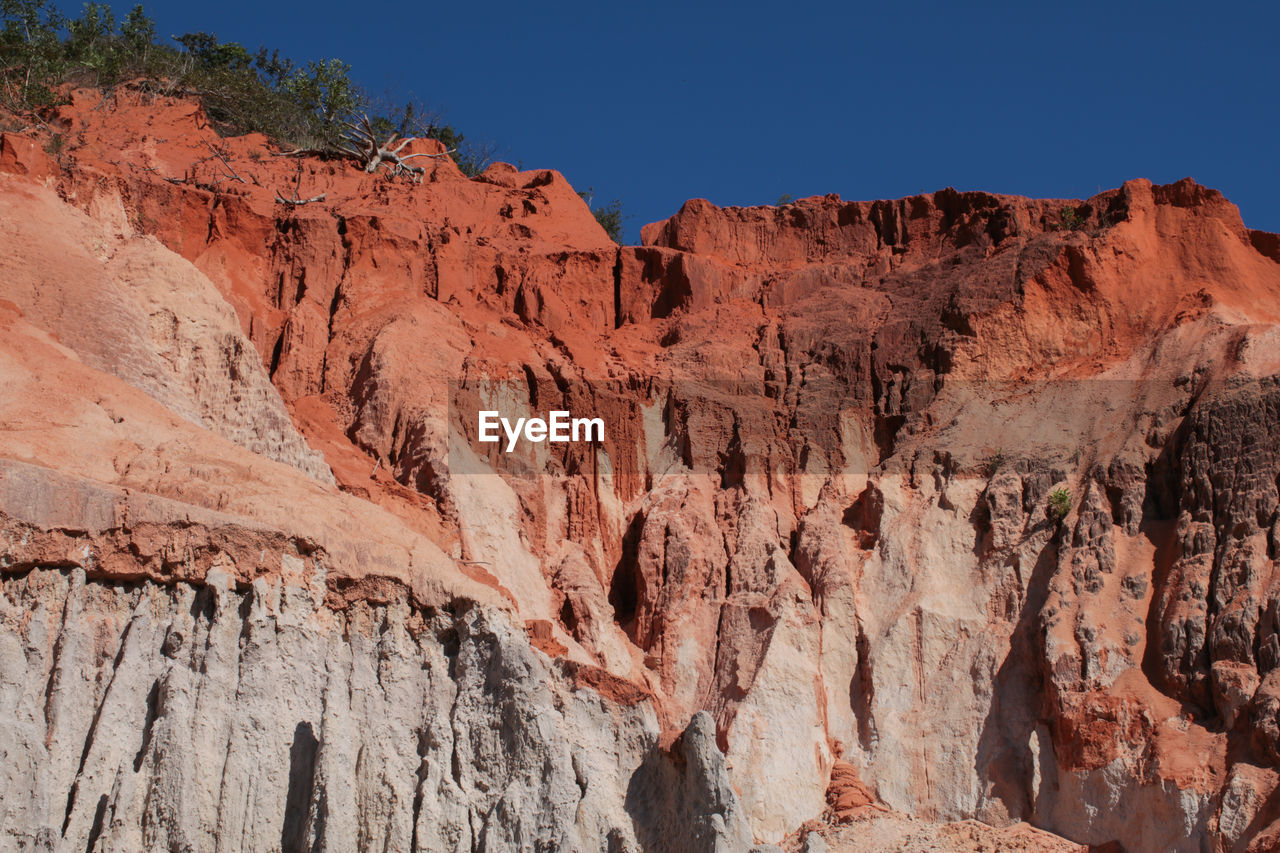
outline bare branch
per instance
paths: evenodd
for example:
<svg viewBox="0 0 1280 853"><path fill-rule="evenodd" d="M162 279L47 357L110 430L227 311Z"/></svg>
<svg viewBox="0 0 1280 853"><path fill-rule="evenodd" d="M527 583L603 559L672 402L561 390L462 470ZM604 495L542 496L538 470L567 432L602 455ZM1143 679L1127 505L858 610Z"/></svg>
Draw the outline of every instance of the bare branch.
<svg viewBox="0 0 1280 853"><path fill-rule="evenodd" d="M307 204L324 200L328 193L323 193L317 196L306 199L299 198L299 190L302 178L303 170L303 166L301 160L297 164L297 168L295 176L293 194L292 198L285 198L278 190L275 199L277 203L295 206L301 206Z"/></svg>
<svg viewBox="0 0 1280 853"><path fill-rule="evenodd" d="M398 132L392 132L384 142L380 142L370 118L362 112L340 122L345 129L337 145L327 149L300 148L285 152L277 152L272 156L287 157L324 156L339 156L352 159L359 163L365 172L371 174L376 173L381 165L386 164L392 177L407 175L415 182L422 182L426 168L407 164L410 160L421 157L432 158L449 157L455 149L437 153L426 153L402 154L405 148L421 137L401 137Z"/></svg>
<svg viewBox="0 0 1280 853"><path fill-rule="evenodd" d="M154 174L158 177L167 182L177 185L181 185L187 182L187 178L176 178L162 175L155 167L142 167L143 171Z"/></svg>
<svg viewBox="0 0 1280 853"><path fill-rule="evenodd" d="M300 206L316 202L323 201L327 196L327 192L314 197L306 199L293 198L287 199L277 193L275 200L277 203L295 206Z"/></svg>
<svg viewBox="0 0 1280 853"><path fill-rule="evenodd" d="M404 156L399 158L401 162L409 160L418 157L438 158L447 157L456 151L456 149L449 149L444 152L434 153L422 152Z"/></svg>
<svg viewBox="0 0 1280 853"><path fill-rule="evenodd" d="M401 154L409 144L415 141L417 137L399 137L398 133L392 132L383 143L379 144L373 125L367 114L360 114L352 120L344 120L343 124L348 129L344 135L345 142L337 151L358 161L367 173L374 174L383 163L388 165L392 176L408 175L416 182L421 181L425 173L424 167L408 165L407 161L419 157L437 157L448 156L449 151L442 154L421 153L408 155Z"/></svg>
<svg viewBox="0 0 1280 853"><path fill-rule="evenodd" d="M292 150L283 152L273 152L271 156L295 158L311 156L323 156L330 152L323 149L315 148L297 148Z"/></svg>
<svg viewBox="0 0 1280 853"><path fill-rule="evenodd" d="M221 161L229 173L228 177L242 183L246 183L245 179L237 174L224 155L220 152L210 143L206 139L206 144L217 159Z"/></svg>

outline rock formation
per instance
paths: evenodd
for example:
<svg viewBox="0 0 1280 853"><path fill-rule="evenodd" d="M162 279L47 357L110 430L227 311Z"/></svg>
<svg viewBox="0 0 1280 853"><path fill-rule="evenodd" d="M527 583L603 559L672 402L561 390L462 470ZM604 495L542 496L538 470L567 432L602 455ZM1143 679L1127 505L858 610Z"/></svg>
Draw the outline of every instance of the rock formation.
<svg viewBox="0 0 1280 853"><path fill-rule="evenodd" d="M0 134L0 579L0 839L16 850L583 850L916 849L1262 851L1280 840L1280 429L1280 237L1247 229L1229 201L1189 180L1161 187L1139 179L1081 202L944 191L895 201L849 202L827 195L776 207L722 209L702 200L643 230L642 246L616 247L559 173L497 165L469 180L446 157L421 157L421 182L339 161L279 158L264 137L217 138L196 103L124 88L77 92L48 119L68 143L55 159L35 131ZM478 440L479 409L526 415L560 409L605 420L604 441L502 447Z"/></svg>

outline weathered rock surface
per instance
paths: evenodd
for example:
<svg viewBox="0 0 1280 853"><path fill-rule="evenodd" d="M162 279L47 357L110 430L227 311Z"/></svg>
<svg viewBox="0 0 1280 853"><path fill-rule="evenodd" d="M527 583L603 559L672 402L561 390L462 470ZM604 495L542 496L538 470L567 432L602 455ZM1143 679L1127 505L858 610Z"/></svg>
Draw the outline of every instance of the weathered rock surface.
<svg viewBox="0 0 1280 853"><path fill-rule="evenodd" d="M1280 835L1280 587L1280 273L1275 236L1248 230L1225 198L1188 180L1162 187L1135 180L1081 203L945 191L896 201L846 202L832 195L779 207L721 209L701 200L644 229L642 247L613 246L562 176L498 165L471 181L441 158L418 185L319 160L281 163L260 136L218 140L196 105L120 89L109 97L77 92L53 119L72 143L56 163L25 135L0 137L0 376L0 507L5 527L2 686L19 722L7 728L3 832L32 849L418 849L747 850L753 845L978 849L1262 850ZM503 451L475 440L478 407L522 415L560 408L606 420L604 441ZM295 208L274 201L293 182L326 201ZM1051 509L1055 489L1071 497L1065 516Z"/></svg>
<svg viewBox="0 0 1280 853"><path fill-rule="evenodd" d="M934 824L894 813L888 814L870 812L860 816L848 825L811 831L800 845L793 848L796 853L860 853L873 850L883 853L934 853L940 851L981 851L985 853L1088 853L1089 848L1023 824L997 829L974 820Z"/></svg>
<svg viewBox="0 0 1280 853"><path fill-rule="evenodd" d="M124 209L96 209L97 220L63 203L50 189L10 181L0 203L0 297L17 307L25 318L69 347L87 364L144 391L171 410L256 453L293 466L324 482L333 480L320 454L307 448L248 340L241 333L234 313L205 276L150 237L135 234L123 223Z"/></svg>

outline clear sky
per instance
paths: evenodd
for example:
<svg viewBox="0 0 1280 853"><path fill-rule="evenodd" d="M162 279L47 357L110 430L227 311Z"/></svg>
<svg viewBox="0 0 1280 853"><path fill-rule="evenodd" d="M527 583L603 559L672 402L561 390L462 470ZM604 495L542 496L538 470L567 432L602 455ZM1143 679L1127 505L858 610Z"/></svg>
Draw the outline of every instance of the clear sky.
<svg viewBox="0 0 1280 853"><path fill-rule="evenodd" d="M505 159L525 166L558 168L579 190L594 186L596 202L620 198L629 242L636 242L641 224L667 217L688 198L703 197L721 205L770 204L784 194L796 197L834 192L847 199L893 198L946 187L1050 197L1085 197L1135 176L1166 183L1187 176L1219 189L1240 206L1248 226L1280 232L1280 4L1272 2L1053 3L781 2L687 3L530 2L430 3L408 0L332 3L285 0L229 0L216 4L156 0L145 5L163 36L202 30L249 47L272 46L299 62L336 56L352 64L354 78L370 91L412 92L465 134L495 141ZM78 11L73 0L61 0L64 12ZM121 15L133 2L112 3Z"/></svg>

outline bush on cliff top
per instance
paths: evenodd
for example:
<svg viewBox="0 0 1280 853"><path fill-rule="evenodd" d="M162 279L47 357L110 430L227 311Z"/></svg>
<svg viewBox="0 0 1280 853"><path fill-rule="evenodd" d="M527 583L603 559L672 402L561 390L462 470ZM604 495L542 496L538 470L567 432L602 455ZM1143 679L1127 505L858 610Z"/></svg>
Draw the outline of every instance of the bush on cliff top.
<svg viewBox="0 0 1280 853"><path fill-rule="evenodd" d="M157 42L154 22L139 4L120 22L106 3L86 3L79 18L66 17L47 0L0 0L0 105L10 112L38 120L41 110L61 103L61 88L67 84L108 88L129 81L163 94L197 95L217 129L227 135L260 132L284 146L323 149L335 148L345 129L344 120L355 111L375 114L374 126L387 132L440 139L450 149L462 172L474 176L486 167L493 153L490 146L474 145L453 127L437 122L414 101L390 108L370 97L351 80L349 65L335 58L299 65L264 47L253 53L235 42L224 43L210 33L189 33L174 39L178 46Z"/></svg>
<svg viewBox="0 0 1280 853"><path fill-rule="evenodd" d="M614 242L621 243L623 238L623 230L625 221L631 217L624 215L621 199L615 199L603 205L596 205L594 201L594 188L590 187L585 190L579 191L578 195L586 202L596 220Z"/></svg>

